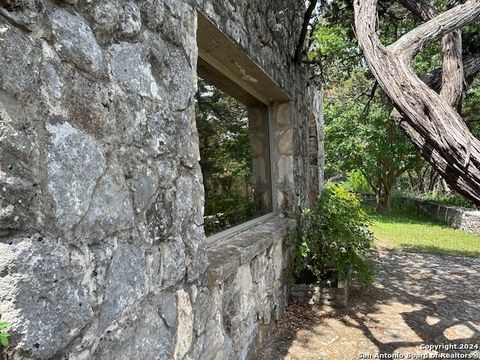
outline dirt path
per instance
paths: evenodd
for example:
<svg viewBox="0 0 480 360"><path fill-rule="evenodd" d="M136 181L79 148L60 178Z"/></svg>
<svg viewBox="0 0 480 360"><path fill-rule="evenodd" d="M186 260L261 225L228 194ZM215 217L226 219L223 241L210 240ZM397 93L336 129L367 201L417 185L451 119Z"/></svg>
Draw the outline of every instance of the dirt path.
<svg viewBox="0 0 480 360"><path fill-rule="evenodd" d="M378 258L379 273L371 289L366 294L356 290L352 291L349 307L343 310L333 308L295 304L291 305L279 323L275 332L257 359L262 360L293 359L298 360L341 359L419 359L426 358L433 359L450 358L456 354L462 358L480 358L480 259L453 257L442 257L426 254L380 251ZM429 351L424 347L442 344L446 346Z"/></svg>

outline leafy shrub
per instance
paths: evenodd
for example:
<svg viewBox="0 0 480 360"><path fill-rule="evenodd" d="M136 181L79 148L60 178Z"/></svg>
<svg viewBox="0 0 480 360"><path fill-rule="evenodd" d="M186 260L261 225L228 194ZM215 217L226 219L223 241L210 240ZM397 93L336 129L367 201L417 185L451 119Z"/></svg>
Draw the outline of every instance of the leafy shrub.
<svg viewBox="0 0 480 360"><path fill-rule="evenodd" d="M6 348L9 344L9 339L10 335L8 332L2 331L4 330L8 327L8 323L6 322L0 322L0 345Z"/></svg>
<svg viewBox="0 0 480 360"><path fill-rule="evenodd" d="M324 190L321 198L310 208L304 209L303 214L305 224L297 250L294 271L297 278L303 277L303 280L312 276L314 281L331 280L332 275L338 280L348 280L348 273L350 268L361 283L366 286L371 283L374 272L373 264L368 257L373 245L373 235L368 228L368 216L361 207L359 198L342 186L334 185L328 185Z"/></svg>
<svg viewBox="0 0 480 360"><path fill-rule="evenodd" d="M360 171L356 170L348 173L347 175L347 179L344 183L344 186L350 191L360 194L368 194L373 193L372 189L364 175Z"/></svg>

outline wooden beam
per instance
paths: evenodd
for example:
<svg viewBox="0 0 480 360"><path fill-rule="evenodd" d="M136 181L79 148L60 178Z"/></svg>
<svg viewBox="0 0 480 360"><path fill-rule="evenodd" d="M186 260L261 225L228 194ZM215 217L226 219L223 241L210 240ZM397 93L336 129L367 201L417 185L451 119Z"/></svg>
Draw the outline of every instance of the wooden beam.
<svg viewBox="0 0 480 360"><path fill-rule="evenodd" d="M198 24L197 39L199 59L199 65L198 70L199 76L214 83L224 91L228 93L235 93L237 97L241 102L248 101L247 105L251 105L252 97L263 104L268 105L273 102L284 102L291 101L291 97L259 66L245 54L246 53L227 36L222 32L203 14L199 11L198 16ZM228 89L229 85L232 89Z"/></svg>

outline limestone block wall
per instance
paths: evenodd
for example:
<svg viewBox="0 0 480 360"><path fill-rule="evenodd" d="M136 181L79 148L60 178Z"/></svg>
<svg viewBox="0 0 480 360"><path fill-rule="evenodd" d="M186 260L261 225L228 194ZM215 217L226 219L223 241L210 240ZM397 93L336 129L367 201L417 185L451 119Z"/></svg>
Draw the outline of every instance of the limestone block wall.
<svg viewBox="0 0 480 360"><path fill-rule="evenodd" d="M302 17L301 2L270 0L250 3L239 0L206 0L195 3L185 0L91 0L33 0L0 2L0 313L10 326L12 344L1 356L10 359L189 359L211 358L244 359L261 336L260 325L268 323L249 314L262 306L252 305L264 283L270 304L281 303L285 297L277 275L279 264L279 246L259 250L250 262L241 263L222 284L208 280L215 268L203 230L203 189L194 112L194 96L196 89L197 46L196 41L197 11L203 11L293 97L291 103L277 106L279 127L293 147L277 163L292 172L282 182L282 195L273 194L283 210L293 212L307 203L309 188L308 174L308 115L312 107L304 70L293 65L291 61ZM206 333L202 318L205 313L205 303L212 293L219 301L207 321L221 321L223 340L220 352L216 352L217 333ZM238 319L251 318L248 336L232 335L227 314L240 305ZM283 115L288 114L288 124L280 124Z"/></svg>
<svg viewBox="0 0 480 360"><path fill-rule="evenodd" d="M285 308L288 296L288 273L284 270L288 267L292 269L292 247L295 237L295 221L276 218L235 236L226 243L221 243L209 248L209 266L207 272L209 287L202 300L198 302L201 309L195 323L204 325L197 330L200 336L194 347L192 358L197 359L255 359L255 355L270 332L275 321L279 319Z"/></svg>

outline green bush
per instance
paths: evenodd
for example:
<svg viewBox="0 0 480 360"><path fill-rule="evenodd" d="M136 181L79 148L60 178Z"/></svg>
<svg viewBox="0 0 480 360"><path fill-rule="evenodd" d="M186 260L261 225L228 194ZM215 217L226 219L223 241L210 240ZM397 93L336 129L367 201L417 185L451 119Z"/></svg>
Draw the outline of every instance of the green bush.
<svg viewBox="0 0 480 360"><path fill-rule="evenodd" d="M346 181L343 184L348 190L360 194L368 194L373 193L372 189L364 175L360 171L356 170L348 173Z"/></svg>
<svg viewBox="0 0 480 360"><path fill-rule="evenodd" d="M361 207L360 199L354 194L348 191L345 187L337 185L330 185L325 188L321 198L310 208L304 209L303 213L304 221L304 229L301 233L300 243L297 247L294 271L297 278L313 278L314 283L324 280L331 280L332 275L337 280L349 280L348 275L350 268L359 282L366 286L372 282L374 271L373 264L368 256L373 246L373 236L368 227L368 216Z"/></svg>
<svg viewBox="0 0 480 360"><path fill-rule="evenodd" d="M8 323L6 322L0 322L0 346L2 346L6 348L9 344L9 339L10 335L8 332L2 331L4 330L8 327Z"/></svg>

